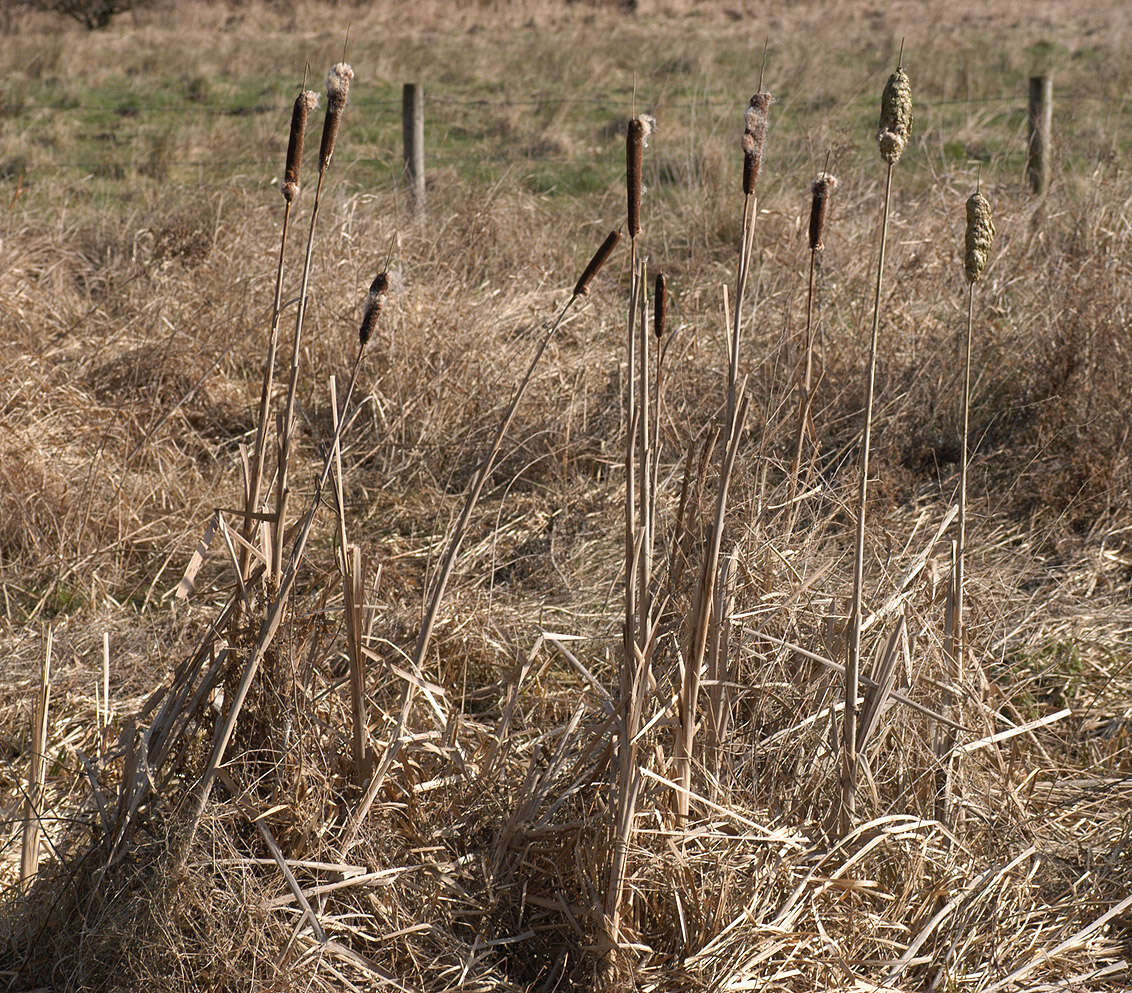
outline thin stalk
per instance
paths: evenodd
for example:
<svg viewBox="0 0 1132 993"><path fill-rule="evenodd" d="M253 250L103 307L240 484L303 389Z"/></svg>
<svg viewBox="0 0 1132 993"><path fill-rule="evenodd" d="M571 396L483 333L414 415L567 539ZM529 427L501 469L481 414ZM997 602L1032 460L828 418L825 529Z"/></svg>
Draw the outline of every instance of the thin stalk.
<svg viewBox="0 0 1132 993"><path fill-rule="evenodd" d="M296 393L298 384L299 363L315 232L326 168L319 170L308 234L291 353L289 381L280 440L279 466L277 482L276 517L273 539L273 572L276 585L281 581L282 555L285 527L285 514L289 476L289 465Z"/></svg>
<svg viewBox="0 0 1132 993"><path fill-rule="evenodd" d="M964 615L966 531L967 519L967 482L969 451L969 417L972 353L974 282L969 284L968 312L965 339L965 361L962 415L962 434L959 491L958 500L958 537L956 571L956 653L957 669L955 675L956 681L961 681L964 675L966 648L966 637Z"/></svg>
<svg viewBox="0 0 1132 993"><path fill-rule="evenodd" d="M753 236L754 220L757 210L757 196L745 193L740 253L729 356L727 403L724 422L725 430L729 432L733 423L737 400L739 349L741 334L742 304L748 277ZM729 435L724 435L724 444L729 440Z"/></svg>
<svg viewBox="0 0 1132 993"><path fill-rule="evenodd" d="M849 631L845 680L845 707L843 745L842 798L840 825L843 835L851 830L855 817L858 766L857 753L857 701L859 685L864 561L869 462L874 402L881 298L894 164L889 162L887 169L883 212L875 290L862 443L854 567L854 586L849 622Z"/></svg>
<svg viewBox="0 0 1132 993"><path fill-rule="evenodd" d="M638 630L643 633L648 629L650 606L649 599L652 565L652 533L650 420L649 332L646 265L642 261L638 278L639 360L640 407L639 414L639 453L638 460L641 543L639 562L638 599Z"/></svg>
<svg viewBox="0 0 1132 993"><path fill-rule="evenodd" d="M520 402L533 376L536 367L555 333L578 297L574 294L566 303L541 341L499 425L492 443L476 475L456 523L435 581L413 654L412 673L420 672L426 656L435 624L447 585L452 573L469 521L488 477L493 469L505 435L512 422ZM402 699L399 727L404 728L414 695L415 685L407 681ZM399 748L401 738L397 735L391 748Z"/></svg>
<svg viewBox="0 0 1132 993"><path fill-rule="evenodd" d="M277 266L272 317L264 370L253 458L246 497L245 516L242 534L246 542L251 542L252 530L258 523L253 515L259 511L260 493L265 461L266 443L270 413L270 400L274 382L274 370L278 345L285 253L289 230L292 201L285 201L285 207ZM241 545L239 563L241 578L247 581L250 565L248 549Z"/></svg>
<svg viewBox="0 0 1132 993"><path fill-rule="evenodd" d="M794 457L792 465L788 504L791 508L788 532L793 530L797 512L794 502L797 493L805 435L811 415L814 336L813 331L813 307L817 250L812 248L810 252L805 331L805 355L799 393L799 422L797 431Z"/></svg>

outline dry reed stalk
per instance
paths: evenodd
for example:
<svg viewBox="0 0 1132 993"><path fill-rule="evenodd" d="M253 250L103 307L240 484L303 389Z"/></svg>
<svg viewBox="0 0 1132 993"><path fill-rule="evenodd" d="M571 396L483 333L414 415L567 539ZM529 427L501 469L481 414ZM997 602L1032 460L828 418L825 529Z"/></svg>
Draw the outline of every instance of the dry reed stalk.
<svg viewBox="0 0 1132 993"><path fill-rule="evenodd" d="M966 667L965 591L965 566L967 535L967 483L969 452L969 425L974 299L975 284L984 271L995 233L989 201L977 190L966 201L964 273L968 286L967 316L963 347L964 357L964 371L961 401L961 450L958 498L958 517L954 567L952 632L947 656L952 665L951 676L957 685L963 683ZM937 812L940 820L950 824L950 801L953 790L949 781L941 791ZM947 735L945 745L947 754L954 748L954 733ZM945 770L950 780L950 763ZM944 702L950 707L954 703L950 699Z"/></svg>
<svg viewBox="0 0 1132 993"><path fill-rule="evenodd" d="M791 508L788 531L792 531L796 517L795 497L797 492L805 435L809 429L816 448L816 433L813 428L811 412L812 408L814 331L813 310L817 256L823 248L823 238L829 199L837 184L836 178L826 172L820 172L811 187L811 209L809 223L809 263L803 368L799 390L799 419L787 501Z"/></svg>
<svg viewBox="0 0 1132 993"><path fill-rule="evenodd" d="M761 79L760 90L751 97L744 118L744 132L740 143L744 154L742 185L744 200L740 252L730 345L726 411L724 421L725 432L733 424L736 405L743 302L749 271L753 238L754 222L757 215L757 180L761 167L769 121L769 110L774 98L770 93L761 91ZM729 438L725 433L724 444Z"/></svg>
<svg viewBox="0 0 1132 993"><path fill-rule="evenodd" d="M843 836L851 830L854 822L858 766L857 757L857 703L861 647L863 586L868 480L878 347L881 299L894 168L907 141L912 119L910 86L903 67L899 65L884 87L878 132L878 148L887 168L876 277L862 437L854 565L854 582L848 627L841 793L840 829Z"/></svg>
<svg viewBox="0 0 1132 993"><path fill-rule="evenodd" d="M30 738L31 752L27 794L25 799L23 819L20 881L25 887L38 871L41 830L41 821L47 765L47 737L51 682L51 660L53 644L53 630L49 627L47 631L45 651L41 669L40 684L33 709Z"/></svg>
<svg viewBox="0 0 1132 993"><path fill-rule="evenodd" d="M652 455L650 473L650 522L650 555L655 545L657 495L659 476L659 464L661 451L660 436L660 424L663 393L663 363L666 346L665 338L668 301L667 278L663 273L657 273L654 284L654 317L653 324L657 360L654 387L652 443Z"/></svg>
<svg viewBox="0 0 1132 993"><path fill-rule="evenodd" d="M367 774L368 758L367 752L368 726L365 695L365 660L363 650L365 572L359 547L349 543L346 530L343 473L341 459L341 444L336 444L334 450L334 489L336 514L338 526L339 564L343 589L343 604L350 686L352 727L351 732L351 751L355 786L361 786ZM339 419L336 377L330 376L330 391L332 406L332 423L337 438L339 430ZM362 345L367 341L376 317L371 317L371 310L380 308L367 306L359 335Z"/></svg>
<svg viewBox="0 0 1132 993"><path fill-rule="evenodd" d="M301 166L305 132L309 113L317 107L318 97L313 91L303 90L295 100L293 106L285 168L285 180L281 189L285 203L277 265L272 313L256 429L256 435L245 496L245 517L241 533L247 543L251 541L252 531L260 526L254 516L259 510L262 482L265 462L268 428L270 421L270 404L278 343L285 255L290 223L292 205L300 190ZM247 580L250 565L250 553L242 546L240 552L240 571L242 579Z"/></svg>
<svg viewBox="0 0 1132 993"><path fill-rule="evenodd" d="M298 384L299 364L315 233L324 181L333 153L354 72L346 62L333 65L327 76L327 104L320 146L318 176L309 227L292 343L288 386L280 435L275 514L272 536L272 581L277 588L282 578L283 545L286 526L286 507L288 499L289 469L295 402Z"/></svg>
<svg viewBox="0 0 1132 993"><path fill-rule="evenodd" d="M543 336L523 377L520 381L502 418L486 455L481 462L446 547L439 570L433 582L426 610L413 652L410 674L420 676L443 599L471 516L494 465L503 441L543 354L575 302L587 294L590 284L610 256L620 237L620 231L613 231L606 238L584 270L571 295ZM407 724L416 689L415 682L406 680L397 723L380 765L371 778L363 797L349 820L344 836L343 853L350 847L388 771L404 743L403 732Z"/></svg>
<svg viewBox="0 0 1132 993"><path fill-rule="evenodd" d="M638 601L638 630L643 633L648 629L651 610L650 593L652 572L654 495L651 480L652 451L650 437L650 419L655 407L655 398L650 396L651 390L649 362L650 337L648 321L647 264L642 261L640 265L638 302L639 323L638 328L640 407L638 419L639 449L637 470L640 505L641 548L639 558Z"/></svg>
<svg viewBox="0 0 1132 993"><path fill-rule="evenodd" d="M741 400L725 436L728 440L721 463L714 519L711 528L709 545L704 557L694 599L692 622L678 698L678 717L674 746L674 757L680 788L677 792L677 814L680 825L686 825L690 806L693 749L697 728L697 716L700 681L713 620L714 593L722 545L729 488L748 407L745 387L740 390ZM722 611L717 618L722 621Z"/></svg>

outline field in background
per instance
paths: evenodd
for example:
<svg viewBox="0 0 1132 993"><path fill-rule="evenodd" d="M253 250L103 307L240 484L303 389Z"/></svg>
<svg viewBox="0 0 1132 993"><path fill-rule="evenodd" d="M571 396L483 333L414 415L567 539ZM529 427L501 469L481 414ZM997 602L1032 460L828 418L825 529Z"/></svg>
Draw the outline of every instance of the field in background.
<svg viewBox="0 0 1132 993"><path fill-rule="evenodd" d="M624 218L624 125L634 108L659 121L645 158L644 253L671 281L674 340L662 427L662 520L676 518L686 458L719 418L726 364L721 287L733 289L741 216L739 134L768 39L766 85L776 96L762 177L743 365L753 406L733 483L729 533L737 554L733 746L690 842L666 820L667 790L650 779L632 863L638 984L652 989L874 989L924 930L892 989L982 990L1027 965L1013 989L1123 989L1132 955L1129 911L1087 928L1125 898L1132 873L1132 616L1128 412L1132 286L1132 31L1119 5L960 5L654 4L643 12L543 3L347 7L185 5L123 17L91 35L43 15L20 19L0 50L0 879L0 976L20 988L305 986L340 989L394 977L411 989L586 989L600 972L587 852L600 846L603 822L601 715L619 649L627 261L619 255L551 346L473 521L426 676L443 692L447 725L420 719L420 738L348 859L333 845L352 802L336 744L346 661L331 512L320 523L271 679L279 699L257 699L243 746L270 741L286 712L309 747L280 798L255 794L289 858L389 871L389 883L343 887L317 908L342 952L317 954L292 939L286 888L238 804L218 802L189 879L166 877L162 851L177 812L154 809L131 876L93 912L80 859L99 826L82 760L113 742L214 617L232 583L227 554L214 543L186 603L172 595L215 508L240 507L239 446L251 444L273 282L289 104L309 62L314 89L343 50L357 73L323 207L299 396L300 504L308 498L331 424L327 377L347 379L365 292L394 238L398 282L358 383L365 400L345 439L347 515L371 574L374 742L404 682L395 669L417 633L426 586L475 468L546 319L563 303L594 246ZM948 551L932 537L956 491L963 202L978 180L994 206L999 235L981 291L972 422L970 620L976 672L964 684L968 742L1070 709L1070 716L973 753L963 772L964 818L954 841L930 826L936 724L902 707L876 745L860 802L875 827L838 850L829 830L836 794L828 678L774 638L840 659L851 566L855 461L882 177L873 139L879 95L903 37L917 120L896 183L882 341L868 601L878 607L926 549L926 565L906 598L917 654L897 685L933 709L950 679L941 650ZM827 159L838 179L819 278L821 480L792 533L782 511L806 281L809 183ZM67 856L25 899L16 890L32 705L49 626L54 640L43 866ZM1043 202L1025 190L1026 82L1035 71L1055 77L1053 188ZM428 213L415 220L401 181L401 83L425 87ZM109 638L111 720L96 715L105 634ZM659 731L646 742L653 770L664 775L671 741ZM477 776L450 782L452 748L469 757ZM587 677L542 635L562 633ZM661 729L670 688L656 694Z"/></svg>

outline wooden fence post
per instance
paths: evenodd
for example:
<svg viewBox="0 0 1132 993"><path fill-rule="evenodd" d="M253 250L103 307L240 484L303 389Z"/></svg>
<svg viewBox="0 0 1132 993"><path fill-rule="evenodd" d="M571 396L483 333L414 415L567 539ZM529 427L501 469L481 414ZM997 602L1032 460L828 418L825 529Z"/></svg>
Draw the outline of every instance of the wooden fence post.
<svg viewBox="0 0 1132 993"><path fill-rule="evenodd" d="M1029 81L1028 152L1026 173L1030 188L1035 195L1043 196L1048 189L1050 168L1052 124L1052 79L1049 75L1033 76Z"/></svg>
<svg viewBox="0 0 1132 993"><path fill-rule="evenodd" d="M403 87L403 100L402 105L403 127L404 165L406 179L412 195L414 212L423 212L425 200L423 88L416 83L406 83Z"/></svg>

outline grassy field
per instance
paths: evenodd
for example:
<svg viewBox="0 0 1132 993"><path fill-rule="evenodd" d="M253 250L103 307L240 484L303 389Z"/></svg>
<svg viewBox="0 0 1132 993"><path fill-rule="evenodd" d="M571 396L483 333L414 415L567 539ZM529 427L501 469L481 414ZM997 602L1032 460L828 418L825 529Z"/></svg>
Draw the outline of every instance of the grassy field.
<svg viewBox="0 0 1132 993"><path fill-rule="evenodd" d="M411 6L159 4L90 34L48 14L12 13L0 64L0 983L13 990L203 989L1092 991L1127 989L1132 955L1132 503L1128 406L1132 312L1132 31L1119 4L986 5L645 2L635 15L608 4L419 2ZM319 204L296 385L285 548L313 526L288 578L240 570L245 460L254 447L278 256L290 106L303 80L323 97L326 69L344 57L356 72ZM625 224L626 121L640 111L657 118L644 155L640 260L671 292L655 421L655 537L626 545L626 443L632 424L626 322L633 279L626 235L588 293L567 304L582 268L609 231ZM894 178L883 286L863 577L862 723L853 814L846 822L844 712L863 410L885 177L875 138L881 93L902 44L916 121ZM998 234L975 294L963 656L950 636L965 323L964 204L977 185L990 201ZM758 190L737 365L748 407L726 474L728 347L744 227L742 115L762 75L774 98ZM290 218L267 464L273 479L314 186L321 104L307 131L303 186ZM825 168L838 178L814 272L815 376L801 487L790 500L808 300L810 182ZM1054 76L1052 186L1041 199L1026 188L1027 79L1036 72ZM425 87L427 210L415 215L401 175L401 84ZM648 544L656 567L644 590L654 635L626 651L626 580ZM509 403L541 342L548 342L465 523L461 517ZM357 342L371 280L387 267L392 287L366 349ZM51 687L40 762L32 726L48 650ZM214 787L210 757L232 713L239 715ZM336 418L355 368L358 372L331 481ZM22 869L32 797L39 858ZM454 535L463 536L446 589L435 592ZM701 666L695 620L701 596L707 633ZM438 609L431 640L419 637L433 594Z"/></svg>

